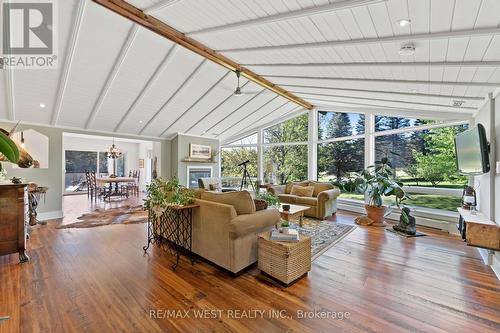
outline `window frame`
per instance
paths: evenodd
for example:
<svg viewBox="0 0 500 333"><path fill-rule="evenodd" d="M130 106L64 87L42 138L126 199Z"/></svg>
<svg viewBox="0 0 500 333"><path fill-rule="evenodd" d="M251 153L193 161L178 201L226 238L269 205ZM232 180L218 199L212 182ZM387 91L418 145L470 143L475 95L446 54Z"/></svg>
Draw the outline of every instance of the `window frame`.
<svg viewBox="0 0 500 333"><path fill-rule="evenodd" d="M313 180L317 180L318 166L317 168L318 148L319 144L359 139L364 139L365 149L365 168L375 163L375 141L376 137L447 127L462 125L467 124L471 126L472 122L472 118L456 116L456 119L464 119L462 120L449 120L455 116L451 113L448 118L446 113L437 113L433 117L428 114L422 115L422 118L428 120L436 120L436 123L402 128L393 130L375 131L375 117L380 116L395 117L415 119L415 115L410 114L409 110L394 110L394 112L372 108L368 110L354 110L348 107L330 107L321 107L310 110L301 109L297 111L291 112L289 116L264 125L260 127L231 138L229 142L234 142L257 133L258 140L257 144L221 144L221 148L250 147L257 147L258 157L258 179L263 180L263 152L266 147L283 146L308 145L308 179ZM359 134L350 136L320 140L318 137L318 117L320 111L327 112L336 112L365 114L365 127L364 134ZM308 141L290 142L264 143L264 130L297 117L301 116L308 112ZM413 193L427 193L431 188L433 193L440 195L446 195L461 196L461 190L445 188L420 187L412 186L407 188ZM424 207L417 207L416 210L435 216L435 214L449 217L450 212L442 210L438 210L428 209ZM339 202L362 202L354 200L339 198Z"/></svg>

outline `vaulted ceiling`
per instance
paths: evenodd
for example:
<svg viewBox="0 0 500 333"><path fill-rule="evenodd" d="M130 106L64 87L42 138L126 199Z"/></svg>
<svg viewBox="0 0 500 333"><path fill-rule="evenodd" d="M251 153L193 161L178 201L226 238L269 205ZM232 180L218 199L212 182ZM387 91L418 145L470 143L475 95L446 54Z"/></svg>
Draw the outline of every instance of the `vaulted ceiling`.
<svg viewBox="0 0 500 333"><path fill-rule="evenodd" d="M378 108L430 113L472 114L488 94L500 86L500 0L204 0L128 0L131 4L273 82L316 106L347 107L363 110ZM89 0L58 0L59 20L59 66L57 70L24 70L0 71L0 118L34 123L118 133L170 138L177 132L226 139L253 128L275 121L301 109L298 105L242 77L243 97L232 96L237 81L234 73L144 28ZM409 41L415 45L414 55L399 55L400 47ZM400 19L410 19L411 25L399 26ZM465 102L459 109L453 105L455 100Z"/></svg>

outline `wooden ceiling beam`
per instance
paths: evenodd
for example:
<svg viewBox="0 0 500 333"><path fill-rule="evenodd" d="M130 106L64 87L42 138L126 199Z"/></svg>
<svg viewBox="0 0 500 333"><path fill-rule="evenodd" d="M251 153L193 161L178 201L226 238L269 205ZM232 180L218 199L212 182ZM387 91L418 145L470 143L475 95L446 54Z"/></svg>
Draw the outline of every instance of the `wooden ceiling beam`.
<svg viewBox="0 0 500 333"><path fill-rule="evenodd" d="M142 26L147 29L156 33L196 53L201 56L214 62L232 71L239 71L241 75L261 86L278 94L307 109L311 110L314 106L305 100L285 90L247 68L246 68L199 42L189 37L165 23L153 17L146 14L138 8L122 0L91 0L96 3Z"/></svg>

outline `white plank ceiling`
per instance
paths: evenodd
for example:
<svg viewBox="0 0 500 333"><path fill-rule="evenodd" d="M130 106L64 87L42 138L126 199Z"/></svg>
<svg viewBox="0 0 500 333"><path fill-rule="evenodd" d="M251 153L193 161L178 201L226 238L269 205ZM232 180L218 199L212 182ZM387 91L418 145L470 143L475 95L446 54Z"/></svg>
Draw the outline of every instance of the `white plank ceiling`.
<svg viewBox="0 0 500 333"><path fill-rule="evenodd" d="M500 87L500 0L494 0L159 0L128 0L132 4L317 106L348 107L362 111L376 108L409 110L417 118L420 112L449 113L451 120L458 115L470 115L482 104L487 94ZM170 138L178 132L217 138L224 140L297 112L297 105L242 78L244 96L232 96L237 77L225 69L127 20L89 0L59 0L59 68L55 70L17 70L0 72L0 119L127 134ZM413 42L417 50L410 56L400 56L398 50L406 42ZM402 28L397 22L408 18L412 23ZM461 108L453 107L454 100L465 101Z"/></svg>

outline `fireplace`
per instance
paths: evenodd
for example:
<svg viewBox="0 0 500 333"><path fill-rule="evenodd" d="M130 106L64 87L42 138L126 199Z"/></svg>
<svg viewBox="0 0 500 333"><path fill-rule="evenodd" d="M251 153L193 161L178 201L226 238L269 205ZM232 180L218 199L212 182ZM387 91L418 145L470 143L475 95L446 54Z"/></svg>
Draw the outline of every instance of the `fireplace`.
<svg viewBox="0 0 500 333"><path fill-rule="evenodd" d="M188 188L193 188L191 189L199 188L198 179L203 178L207 178L212 177L212 167L208 166L188 166L187 169L187 176L188 180L187 184Z"/></svg>

